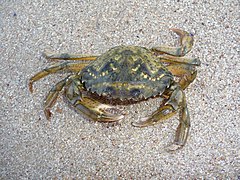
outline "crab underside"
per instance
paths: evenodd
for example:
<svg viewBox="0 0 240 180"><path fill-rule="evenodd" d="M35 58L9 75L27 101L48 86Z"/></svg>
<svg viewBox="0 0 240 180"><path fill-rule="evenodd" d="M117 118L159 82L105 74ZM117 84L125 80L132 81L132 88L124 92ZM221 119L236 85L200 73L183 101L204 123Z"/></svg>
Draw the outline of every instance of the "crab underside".
<svg viewBox="0 0 240 180"><path fill-rule="evenodd" d="M107 122L112 122L117 121L123 118L125 114L118 114L114 113L114 106L102 103L88 94L92 94L109 99L114 99L122 101L138 101L157 96L163 97L164 99L161 105L151 116L143 118L140 122L133 122L132 125L136 127L143 127L153 125L166 119L179 112L179 122L173 144L167 147L167 150L175 150L184 146L188 136L190 125L190 120L184 91L195 78L197 73L195 67L200 65L200 61L196 58L188 58L182 57L191 50L193 43L193 35L184 31L177 29L171 29L180 36L180 47L174 47L160 46L149 49L137 46L118 46L111 49L101 55L93 55L71 54L66 53L62 54L45 54L45 57L52 60L74 60L77 62L64 62L44 69L30 78L29 84L29 88L32 93L32 84L42 78L50 74L63 71L69 71L73 73L60 81L51 89L46 98L44 104L44 111L48 120L51 116L50 109L53 107L60 92L64 89L63 93L68 103L77 111L84 114L89 118L96 121ZM177 81L174 77L178 77Z"/></svg>

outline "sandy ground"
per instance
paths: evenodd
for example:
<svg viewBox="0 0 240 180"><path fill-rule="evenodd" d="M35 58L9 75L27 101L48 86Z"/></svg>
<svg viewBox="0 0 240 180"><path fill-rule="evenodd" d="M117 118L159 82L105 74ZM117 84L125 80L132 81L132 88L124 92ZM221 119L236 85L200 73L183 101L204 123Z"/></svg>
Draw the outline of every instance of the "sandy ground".
<svg viewBox="0 0 240 180"><path fill-rule="evenodd" d="M170 1L123 1L102 0L97 2L92 0L79 1L69 0L62 1L24 0L10 1L2 0L0 4L0 43L1 63L0 70L1 78L0 82L1 110L0 116L1 124L0 134L1 144L0 179L45 179L60 178L121 179L157 179L161 178L170 179L194 179L198 178L213 179L240 179L240 129L239 125L240 109L240 84L239 41L240 29L239 0L219 1L184 1L180 0ZM189 138L185 147L178 151L171 153L165 152L164 147L173 141L178 121L176 116L161 124L141 129L132 127L131 122L136 121L150 113L160 105L162 99L156 98L139 104L124 106L129 113L124 120L117 124L105 124L93 122L88 120L68 107L60 97L53 109L53 118L49 123L44 116L43 109L43 100L51 86L67 75L65 74L52 75L34 84L34 94L30 93L27 86L28 80L32 75L50 64L41 54L45 50L57 52L65 52L91 54L101 54L111 47L122 44L150 47L166 44L171 45L177 45L177 36L168 29L172 27L183 29L195 34L195 45L187 57L199 57L202 63L198 70L198 77L185 92L191 117L191 129Z"/></svg>

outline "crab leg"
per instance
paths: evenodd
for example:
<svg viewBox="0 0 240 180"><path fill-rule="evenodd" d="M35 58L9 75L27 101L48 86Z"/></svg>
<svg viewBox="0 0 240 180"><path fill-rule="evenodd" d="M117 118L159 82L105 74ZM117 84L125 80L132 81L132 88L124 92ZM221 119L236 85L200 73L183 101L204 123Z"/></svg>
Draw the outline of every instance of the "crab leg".
<svg viewBox="0 0 240 180"><path fill-rule="evenodd" d="M47 119L48 120L50 120L52 113L50 111L51 108L55 105L57 98L59 94L59 92L61 92L64 86L65 86L68 79L69 78L65 78L65 79L59 82L53 87L52 88L49 92L45 100L44 105L44 112Z"/></svg>
<svg viewBox="0 0 240 180"><path fill-rule="evenodd" d="M172 92L168 92L169 98L160 108L149 117L145 118L141 121L136 123L132 123L133 126L140 127L145 127L151 125L153 125L170 117L176 113L179 109L179 120L180 122L178 128L177 128L174 142L168 148L167 146L167 150L171 151L176 150L180 148L185 145L187 138L190 126L190 119L188 109L187 107L185 95L181 88L177 85L175 84L171 86L171 88Z"/></svg>
<svg viewBox="0 0 240 180"><path fill-rule="evenodd" d="M178 83L181 87L181 89L185 89L193 82L197 75L197 71L195 70L194 66L183 64L171 64L167 66L166 66L169 71L174 75L180 78L179 82Z"/></svg>
<svg viewBox="0 0 240 180"><path fill-rule="evenodd" d="M170 47L166 46L154 47L151 49L154 51L161 54L167 54L175 56L183 56L188 53L191 49L193 45L193 36L192 34L185 31L178 29L172 28L169 30L171 30L180 36L180 46L178 47Z"/></svg>
<svg viewBox="0 0 240 180"><path fill-rule="evenodd" d="M193 82L196 77L197 73L197 72L195 69L196 66L200 66L201 64L200 60L197 58L193 58L177 57L170 55L165 54L158 56L161 62L167 63L166 68L174 75L180 77L179 85L180 83L180 85L183 90L186 89L189 85L189 84Z"/></svg>
<svg viewBox="0 0 240 180"><path fill-rule="evenodd" d="M79 84L77 80L76 82L75 79L79 78L78 75L72 75L62 80L52 87L52 88L49 92L44 102L44 112L47 119L48 120L50 120L52 113L51 114L50 110L55 104L59 94L65 86L66 86L71 83L75 83L75 87L78 87ZM76 88L70 92L73 94L76 94L81 95L81 92Z"/></svg>
<svg viewBox="0 0 240 180"><path fill-rule="evenodd" d="M96 55L82 54L77 54L61 53L57 54L44 52L43 55L45 58L53 60L80 60L87 61L96 60L96 58L100 55Z"/></svg>
<svg viewBox="0 0 240 180"><path fill-rule="evenodd" d="M173 63L176 64L184 64L196 66L200 66L201 64L200 60L197 58L192 58L178 57L166 54L161 55L157 56L159 57L161 62L163 62L173 64Z"/></svg>
<svg viewBox="0 0 240 180"><path fill-rule="evenodd" d="M75 63L65 62L63 63L46 68L36 74L32 77L30 78L29 83L29 88L30 92L33 92L32 84L37 81L46 76L50 74L56 73L60 71L64 71L77 72L83 68L88 64L84 63Z"/></svg>

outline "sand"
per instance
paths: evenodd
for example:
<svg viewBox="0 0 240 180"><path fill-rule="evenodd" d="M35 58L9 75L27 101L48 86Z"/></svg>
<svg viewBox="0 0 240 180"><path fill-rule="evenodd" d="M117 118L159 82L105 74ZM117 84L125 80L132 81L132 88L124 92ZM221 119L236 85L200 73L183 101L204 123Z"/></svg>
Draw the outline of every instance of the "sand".
<svg viewBox="0 0 240 180"><path fill-rule="evenodd" d="M51 1L35 0L10 1L2 0L0 4L0 56L1 64L0 69L1 77L0 81L1 111L0 115L1 127L0 132L1 144L0 179L7 179L105 179L185 179L240 179L240 173L240 88L239 37L240 33L239 1L235 0L223 1L166 1L113 1L109 0L95 1ZM114 124L106 124L90 121L68 107L60 96L52 111L54 115L49 123L46 119L43 112L43 101L47 93L53 85L66 76L66 74L59 74L50 76L34 84L34 94L29 93L27 84L30 77L40 70L54 63L42 58L42 52L46 51L91 54L101 54L110 48L121 44L151 47L165 44L173 46L177 45L177 36L168 29L173 27L183 29L195 35L194 47L187 57L198 57L203 64L198 69L197 79L185 90L191 118L191 128L188 141L184 148L178 151L170 153L163 149L173 141L178 119L177 115L162 123L154 126L140 129L131 126L131 122L136 121L149 114L161 104L161 99L157 98L137 104L124 106L125 110L129 112L121 122Z"/></svg>

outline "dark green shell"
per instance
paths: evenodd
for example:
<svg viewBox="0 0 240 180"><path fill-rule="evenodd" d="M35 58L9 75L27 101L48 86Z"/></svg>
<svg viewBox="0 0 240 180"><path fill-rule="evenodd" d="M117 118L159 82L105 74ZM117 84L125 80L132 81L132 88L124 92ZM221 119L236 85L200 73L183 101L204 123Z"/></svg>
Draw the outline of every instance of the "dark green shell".
<svg viewBox="0 0 240 180"><path fill-rule="evenodd" d="M173 78L172 74L168 71L155 55L149 50L145 48L136 46L118 46L109 50L100 56L94 61L83 69L80 73L82 82L83 82L86 89L91 92L95 92L99 95L106 96L109 98L125 100L129 99L138 100L145 98L147 98L161 94L169 87L171 82Z"/></svg>

